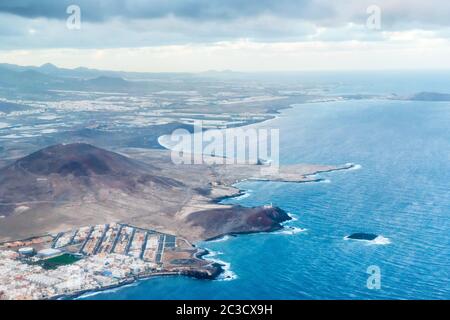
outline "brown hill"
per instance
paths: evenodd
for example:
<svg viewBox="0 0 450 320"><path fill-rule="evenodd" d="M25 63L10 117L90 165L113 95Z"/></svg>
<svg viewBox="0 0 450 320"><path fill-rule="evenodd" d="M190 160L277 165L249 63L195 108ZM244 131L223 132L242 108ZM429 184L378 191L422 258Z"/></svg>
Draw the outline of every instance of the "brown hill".
<svg viewBox="0 0 450 320"><path fill-rule="evenodd" d="M183 187L182 183L170 178L155 175L156 167L136 161L125 156L98 148L87 144L77 143L73 144L51 146L27 156L0 170L0 215L7 217L24 211L26 207L30 208L41 205L53 206L64 203L76 202L94 198L99 201L105 200L105 191L132 195L150 188L155 192L167 191L177 187Z"/></svg>

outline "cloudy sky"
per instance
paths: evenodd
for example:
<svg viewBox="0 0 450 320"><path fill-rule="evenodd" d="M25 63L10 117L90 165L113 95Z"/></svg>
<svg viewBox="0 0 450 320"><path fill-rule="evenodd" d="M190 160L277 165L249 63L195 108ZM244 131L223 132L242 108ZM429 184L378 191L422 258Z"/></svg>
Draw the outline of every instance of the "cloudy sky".
<svg viewBox="0 0 450 320"><path fill-rule="evenodd" d="M450 63L450 1L442 0L200 0L0 0L0 62L28 65L38 65L49 62L65 67L84 66L105 69L139 71L197 71L230 69L240 71L352 70L393 69L449 69ZM70 5L78 5L81 13L81 29L73 28L78 20L66 11Z"/></svg>

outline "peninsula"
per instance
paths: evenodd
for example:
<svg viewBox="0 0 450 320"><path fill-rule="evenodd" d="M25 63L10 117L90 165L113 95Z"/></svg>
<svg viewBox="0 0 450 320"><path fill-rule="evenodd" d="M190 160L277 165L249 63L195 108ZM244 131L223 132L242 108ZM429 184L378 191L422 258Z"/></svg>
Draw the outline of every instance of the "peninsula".
<svg viewBox="0 0 450 320"><path fill-rule="evenodd" d="M318 173L352 168L351 163L343 166L295 165L282 167L275 173L263 175L260 164L220 165L216 164L176 165L170 161L170 151L131 148L109 151L83 143L53 145L14 161L0 170L0 253L0 299L41 299L80 294L86 291L103 289L127 283L140 278L163 275L182 275L213 279L222 271L218 264L202 259L205 251L192 245L197 241L212 239L223 235L274 231L283 227L281 223L291 218L282 209L271 206L249 208L219 203L225 197L233 197L241 193L233 184L247 179L295 182L310 182L318 180L314 175Z"/></svg>

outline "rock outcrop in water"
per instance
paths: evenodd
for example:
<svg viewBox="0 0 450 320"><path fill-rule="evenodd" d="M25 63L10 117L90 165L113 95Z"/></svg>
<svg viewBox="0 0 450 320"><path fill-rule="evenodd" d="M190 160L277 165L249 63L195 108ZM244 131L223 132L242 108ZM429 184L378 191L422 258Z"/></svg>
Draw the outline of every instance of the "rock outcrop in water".
<svg viewBox="0 0 450 320"><path fill-rule="evenodd" d="M194 227L199 227L203 229L203 234L206 239L214 239L229 234L239 234L276 231L282 228L281 223L292 219L285 211L279 208L270 206L247 208L240 206L235 206L230 208L206 210L192 213L186 221Z"/></svg>
<svg viewBox="0 0 450 320"><path fill-rule="evenodd" d="M368 233L354 233L347 237L347 239L358 240L362 240L371 241L377 238L378 236L379 235Z"/></svg>

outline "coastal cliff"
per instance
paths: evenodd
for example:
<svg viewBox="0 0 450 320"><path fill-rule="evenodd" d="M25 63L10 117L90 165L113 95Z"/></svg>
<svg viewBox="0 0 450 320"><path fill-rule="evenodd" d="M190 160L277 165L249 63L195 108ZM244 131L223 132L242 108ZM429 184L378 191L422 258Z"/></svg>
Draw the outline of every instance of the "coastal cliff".
<svg viewBox="0 0 450 320"><path fill-rule="evenodd" d="M199 227L203 230L202 237L208 240L219 238L225 235L229 235L276 231L282 228L281 223L292 219L285 211L276 207L268 206L249 208L238 206L221 209L214 209L196 212L192 213L187 220L193 227Z"/></svg>

